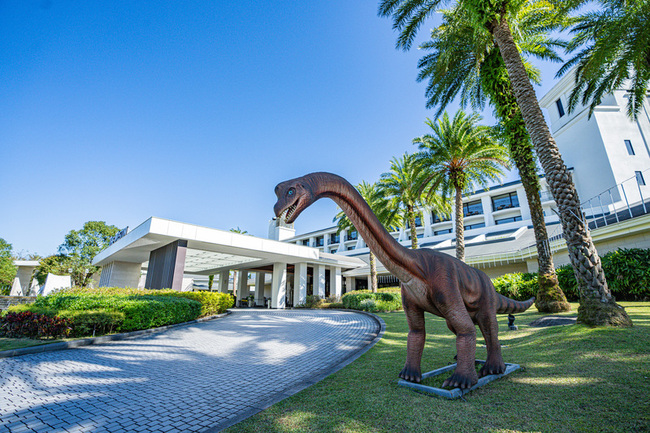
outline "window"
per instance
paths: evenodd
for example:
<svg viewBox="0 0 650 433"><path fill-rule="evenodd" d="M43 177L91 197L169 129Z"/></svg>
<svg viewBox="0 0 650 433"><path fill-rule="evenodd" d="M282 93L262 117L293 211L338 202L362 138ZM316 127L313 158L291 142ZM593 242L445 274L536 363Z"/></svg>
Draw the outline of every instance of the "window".
<svg viewBox="0 0 650 433"><path fill-rule="evenodd" d="M316 238L316 245L317 247L321 247L324 246L324 237L322 236Z"/></svg>
<svg viewBox="0 0 650 433"><path fill-rule="evenodd" d="M511 193L503 194L498 196L492 197L493 212L499 210L512 208L519 207L518 197L515 191Z"/></svg>
<svg viewBox="0 0 650 433"><path fill-rule="evenodd" d="M330 244L335 244L340 242L340 235L338 234L330 234Z"/></svg>
<svg viewBox="0 0 650 433"><path fill-rule="evenodd" d="M434 235L448 234L453 232L452 231L451 227L450 229L446 229L442 230L434 231Z"/></svg>
<svg viewBox="0 0 650 433"><path fill-rule="evenodd" d="M558 110L559 116L559 117L563 117L565 113L563 106L563 105L560 99L559 99L555 101L555 103Z"/></svg>
<svg viewBox="0 0 650 433"><path fill-rule="evenodd" d="M434 225L436 223L450 221L450 217L444 215L440 215L434 212L432 212L432 217Z"/></svg>
<svg viewBox="0 0 650 433"><path fill-rule="evenodd" d="M477 224L468 225L464 226L465 231L466 230L470 230L485 227L485 223L475 223Z"/></svg>
<svg viewBox="0 0 650 433"><path fill-rule="evenodd" d="M355 246L348 246L347 249L348 251L356 249L355 248Z"/></svg>
<svg viewBox="0 0 650 433"><path fill-rule="evenodd" d="M495 220L495 223L496 225L509 223L523 220L521 216L515 216L517 217L506 218Z"/></svg>
<svg viewBox="0 0 650 433"><path fill-rule="evenodd" d="M353 240L357 240L358 238L358 234L356 231L352 231L347 234L346 239L348 241Z"/></svg>
<svg viewBox="0 0 650 433"><path fill-rule="evenodd" d="M635 155L634 148L633 150L632 144L630 140L624 140L627 151L629 155Z"/></svg>
<svg viewBox="0 0 650 433"><path fill-rule="evenodd" d="M417 216L415 219L415 223L416 227L421 227L422 225L422 221L421 216Z"/></svg>
<svg viewBox="0 0 650 433"><path fill-rule="evenodd" d="M646 185L642 172L638 171L635 171L636 180L637 180L639 186L644 186Z"/></svg>
<svg viewBox="0 0 650 433"><path fill-rule="evenodd" d="M483 214L483 210L482 205L480 200L479 200L472 202L463 204L463 211L464 217Z"/></svg>
<svg viewBox="0 0 650 433"><path fill-rule="evenodd" d="M305 246L309 246L310 244L310 243L309 239L304 239L306 240L302 240L302 245Z"/></svg>

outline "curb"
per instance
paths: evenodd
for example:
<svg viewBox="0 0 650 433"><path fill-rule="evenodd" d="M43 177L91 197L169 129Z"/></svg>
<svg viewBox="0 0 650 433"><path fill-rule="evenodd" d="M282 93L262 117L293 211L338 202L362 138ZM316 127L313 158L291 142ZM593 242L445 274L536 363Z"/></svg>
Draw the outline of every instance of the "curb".
<svg viewBox="0 0 650 433"><path fill-rule="evenodd" d="M374 319L378 326L377 332L370 335L371 339L364 341L364 345L358 350L340 363L319 371L311 376L304 379L301 383L293 385L283 390L278 392L254 406L246 412L240 413L237 417L227 420L222 423L206 429L201 433L216 433L228 428L262 411L287 398L313 385L350 364L368 351L382 338L386 328L385 322L379 317L374 314L364 311L344 309L327 309L326 311L330 311L351 312L368 316Z"/></svg>
<svg viewBox="0 0 650 433"><path fill-rule="evenodd" d="M69 349L96 344L100 344L112 341L128 339L144 335L157 333L178 327L218 319L233 313L229 310L224 313L205 317L186 322L174 324L153 328L109 335L81 339L64 342L52 343L10 350L0 351L0 359L38 353Z"/></svg>

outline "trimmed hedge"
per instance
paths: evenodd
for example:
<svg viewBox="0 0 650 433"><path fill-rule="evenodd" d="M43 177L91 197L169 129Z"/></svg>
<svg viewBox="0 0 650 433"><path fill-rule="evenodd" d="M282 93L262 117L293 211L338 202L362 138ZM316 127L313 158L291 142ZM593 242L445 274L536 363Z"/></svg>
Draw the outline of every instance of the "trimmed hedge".
<svg viewBox="0 0 650 433"><path fill-rule="evenodd" d="M399 288L386 288L384 289L379 289L376 294L368 290L361 290L349 292L343 295L342 299L342 303L345 308L373 312L382 312L402 310L401 293Z"/></svg>
<svg viewBox="0 0 650 433"><path fill-rule="evenodd" d="M68 336L71 331L71 323L68 319L36 313L29 311L23 311L19 312L10 312L0 317L0 336L11 338L29 338L38 339L64 337Z"/></svg>
<svg viewBox="0 0 650 433"><path fill-rule="evenodd" d="M65 319L71 328L70 335L77 337L106 334L107 333L145 329L193 320L201 316L223 313L234 304L234 299L230 294L203 291L197 292L179 292L171 290L149 290L114 288L105 288L93 289L76 287L53 293L45 297L38 297L34 303L10 307L12 313L28 312L59 320Z"/></svg>

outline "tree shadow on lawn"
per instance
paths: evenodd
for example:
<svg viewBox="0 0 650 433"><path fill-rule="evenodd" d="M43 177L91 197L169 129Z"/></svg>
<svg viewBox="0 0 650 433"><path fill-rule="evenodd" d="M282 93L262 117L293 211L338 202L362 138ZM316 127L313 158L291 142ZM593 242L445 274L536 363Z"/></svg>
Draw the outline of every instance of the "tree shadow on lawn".
<svg viewBox="0 0 650 433"><path fill-rule="evenodd" d="M354 363L310 388L235 426L228 432L367 432L494 431L590 432L595 431L630 432L650 430L650 407L647 397L650 393L650 327L643 322L650 317L650 303L631 303L628 311L637 326L628 329L593 328L577 325L547 328L529 328L523 325L543 315L535 312L520 316L521 331L507 332L507 317L499 317L500 335L505 361L520 364L525 368L465 396L465 400L446 400L421 394L397 386L397 375L405 360L407 329L404 314L380 314L387 326L383 339ZM455 352L454 339L442 319L428 317L427 322L427 341L423 356L423 372L452 363ZM477 348L477 357L481 357L485 349Z"/></svg>
<svg viewBox="0 0 650 433"><path fill-rule="evenodd" d="M77 424L91 432L103 427L112 432L123 425L128 431L149 422L153 431L155 425L172 427L176 431L201 431L259 405L270 396L313 376L317 372L350 356L358 347L341 344L341 339L347 334L331 326L324 328L314 321L282 328L280 319L263 320L259 326L238 327L231 316L217 321L206 322L133 339L76 349L30 355L0 360L0 424L11 429L26 424L37 431L60 431ZM346 331L359 334L361 330L351 326ZM65 419L58 426L55 418ZM245 344L232 345L237 339ZM327 333L322 339L315 336ZM332 313L338 318L342 313Z"/></svg>

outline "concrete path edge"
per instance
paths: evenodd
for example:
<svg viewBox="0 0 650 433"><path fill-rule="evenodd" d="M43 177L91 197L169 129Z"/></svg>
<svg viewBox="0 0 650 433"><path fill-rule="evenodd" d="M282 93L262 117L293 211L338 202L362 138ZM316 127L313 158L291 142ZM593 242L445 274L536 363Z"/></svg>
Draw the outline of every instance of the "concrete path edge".
<svg viewBox="0 0 650 433"><path fill-rule="evenodd" d="M322 370L303 380L300 384L290 386L283 390L272 395L268 398L262 401L256 406L247 411L242 413L236 417L204 430L203 433L216 433L228 428L258 413L291 396L319 382L325 378L349 365L360 357L373 347L382 338L386 328L385 322L379 317L374 314L368 312L356 310L351 310L331 309L337 311L342 311L363 314L372 318L377 322L378 330L370 340L367 340L365 346L349 356L341 362L326 369Z"/></svg>
<svg viewBox="0 0 650 433"><path fill-rule="evenodd" d="M70 349L90 345L104 343L110 341L122 340L144 335L161 332L169 329L221 318L231 314L231 311L226 311L225 313L204 317L190 321L153 328L128 332L81 339L64 342L50 343L23 348L0 351L0 359L31 354Z"/></svg>

